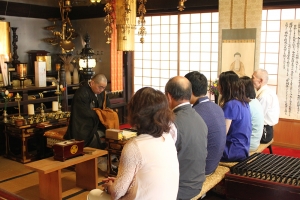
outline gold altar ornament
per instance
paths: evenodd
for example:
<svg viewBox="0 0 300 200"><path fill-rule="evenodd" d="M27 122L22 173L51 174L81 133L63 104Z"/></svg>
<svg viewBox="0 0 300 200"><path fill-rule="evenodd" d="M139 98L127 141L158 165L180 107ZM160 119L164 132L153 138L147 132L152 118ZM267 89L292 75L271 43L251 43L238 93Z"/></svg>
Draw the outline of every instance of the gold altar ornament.
<svg viewBox="0 0 300 200"><path fill-rule="evenodd" d="M139 35L141 36L140 41L142 43L144 43L144 36L146 35L146 31L145 24L146 23L145 19L146 9L145 5L147 1L148 0L139 0L140 6L139 4L138 13L140 15L139 17L138 24L142 25L141 26L138 32L138 36Z"/></svg>
<svg viewBox="0 0 300 200"><path fill-rule="evenodd" d="M112 3L112 0L106 0L107 3L105 4L104 11L108 14L105 17L104 22L106 25L104 32L104 33L107 37L107 42L105 43L110 44L111 42L111 35L113 31L113 27L112 27L114 23L114 20L113 15L112 15L114 11Z"/></svg>
<svg viewBox="0 0 300 200"><path fill-rule="evenodd" d="M19 102L18 103L19 117L18 115L17 119L23 119L23 118L20 113L21 113L20 106L20 101L22 98L22 97L18 92L15 97L15 101Z"/></svg>
<svg viewBox="0 0 300 200"><path fill-rule="evenodd" d="M136 1L134 0L116 0L116 18L117 38L117 50L120 51L134 51L134 47L135 43L134 44L135 38L136 18Z"/></svg>
<svg viewBox="0 0 300 200"><path fill-rule="evenodd" d="M179 0L179 3L177 7L179 11L183 11L185 7L184 4L187 0Z"/></svg>
<svg viewBox="0 0 300 200"><path fill-rule="evenodd" d="M5 60L3 61L8 62L10 60L11 56L11 50L10 33L10 24L11 23L7 22L0 21L0 55L4 55Z"/></svg>

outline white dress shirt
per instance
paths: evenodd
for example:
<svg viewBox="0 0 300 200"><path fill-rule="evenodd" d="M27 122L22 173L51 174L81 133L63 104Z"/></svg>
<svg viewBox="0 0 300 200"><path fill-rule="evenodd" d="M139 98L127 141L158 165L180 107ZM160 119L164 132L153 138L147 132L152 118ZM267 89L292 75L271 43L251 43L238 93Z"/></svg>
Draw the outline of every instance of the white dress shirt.
<svg viewBox="0 0 300 200"><path fill-rule="evenodd" d="M268 86L269 85L264 85L258 90L256 94L256 98L258 99L262 106L264 115L264 125L274 126L274 125L278 123L279 118L280 108L278 98L275 92L271 90Z"/></svg>

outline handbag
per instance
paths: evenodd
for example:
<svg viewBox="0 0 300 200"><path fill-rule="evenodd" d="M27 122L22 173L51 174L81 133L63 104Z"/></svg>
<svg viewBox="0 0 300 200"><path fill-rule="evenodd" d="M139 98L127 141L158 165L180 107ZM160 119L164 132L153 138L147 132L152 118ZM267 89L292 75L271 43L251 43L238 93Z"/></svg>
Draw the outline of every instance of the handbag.
<svg viewBox="0 0 300 200"><path fill-rule="evenodd" d="M106 90L104 96L103 109L99 108L93 108L93 110L95 110L99 118L99 119L104 126L108 129L119 129L119 118L117 112L107 107L106 106Z"/></svg>

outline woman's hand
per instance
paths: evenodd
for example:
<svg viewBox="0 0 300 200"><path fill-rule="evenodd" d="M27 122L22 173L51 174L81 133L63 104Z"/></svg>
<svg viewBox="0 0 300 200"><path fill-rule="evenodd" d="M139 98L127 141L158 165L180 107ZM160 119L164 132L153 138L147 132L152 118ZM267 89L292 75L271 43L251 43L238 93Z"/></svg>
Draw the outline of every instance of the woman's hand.
<svg viewBox="0 0 300 200"><path fill-rule="evenodd" d="M103 187L105 192L109 194L112 193L110 191L110 187L113 183L115 179L115 177L108 177L108 178L101 180L104 182Z"/></svg>

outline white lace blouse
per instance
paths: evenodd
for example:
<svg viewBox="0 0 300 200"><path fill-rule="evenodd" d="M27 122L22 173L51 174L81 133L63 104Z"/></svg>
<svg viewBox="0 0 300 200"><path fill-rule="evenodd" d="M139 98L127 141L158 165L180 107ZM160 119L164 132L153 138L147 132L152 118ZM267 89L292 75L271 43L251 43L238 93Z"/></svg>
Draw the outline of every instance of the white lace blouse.
<svg viewBox="0 0 300 200"><path fill-rule="evenodd" d="M173 139L170 134L163 134L163 136L159 138L155 138L147 134L142 134L137 137L130 140L125 145L121 155L117 178L111 188L111 195L112 199L123 199L121 200L130 199L157 200L161 199L163 200L167 199L169 200L176 199L178 190L179 180L179 166L177 157L177 153Z"/></svg>

